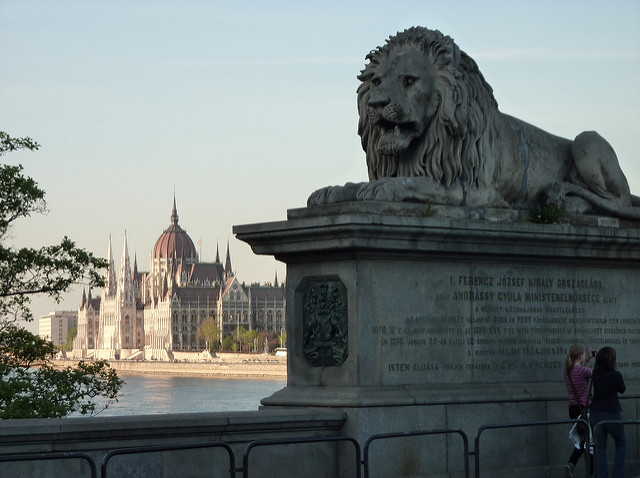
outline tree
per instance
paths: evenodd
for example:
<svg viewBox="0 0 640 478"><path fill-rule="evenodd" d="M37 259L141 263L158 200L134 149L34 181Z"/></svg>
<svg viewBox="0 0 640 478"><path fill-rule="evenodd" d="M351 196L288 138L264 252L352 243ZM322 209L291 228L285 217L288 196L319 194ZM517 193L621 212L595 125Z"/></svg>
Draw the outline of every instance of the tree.
<svg viewBox="0 0 640 478"><path fill-rule="evenodd" d="M223 340L222 343L222 350L226 351L230 351L235 350L238 344L238 342L234 339L232 335L226 335Z"/></svg>
<svg viewBox="0 0 640 478"><path fill-rule="evenodd" d="M69 330L66 337L66 341L64 344L57 347L60 350L67 351L71 351L73 348L73 342L78 333L77 327L73 327L73 328Z"/></svg>
<svg viewBox="0 0 640 478"><path fill-rule="evenodd" d="M23 328L11 327L0 332L0 419L13 418L59 418L74 413L94 415L99 406L92 400L99 396L109 400L116 400L123 382L105 361L88 362L79 362L76 367L55 368L50 361L55 349L52 342L35 335ZM108 406L108 401L97 413Z"/></svg>
<svg viewBox="0 0 640 478"><path fill-rule="evenodd" d="M5 244L7 233L16 220L47 211L44 192L33 179L23 174L23 167L1 164L0 169L0 418L61 417L77 411L82 414L93 414L98 406L91 400L99 396L115 401L123 382L106 362L80 363L74 368L57 369L50 362L54 352L53 344L18 326L19 321L33 321L33 315L29 308L31 297L36 294L45 294L58 301L73 284L83 282L98 287L104 284L102 272L108 265L107 261L77 247L66 235L59 245L46 246L39 249L27 248L14 249ZM8 152L24 149L35 151L41 146L30 138L14 138L0 131L0 157Z"/></svg>
<svg viewBox="0 0 640 478"><path fill-rule="evenodd" d="M197 338L201 340L205 340L207 349L211 352L219 351L220 343L220 330L214 317L210 317L209 319L201 323L200 327L197 333Z"/></svg>
<svg viewBox="0 0 640 478"><path fill-rule="evenodd" d="M258 342L260 335L260 333L254 329L245 330L241 332L241 339L244 343L249 344L250 350L257 351L259 345Z"/></svg>

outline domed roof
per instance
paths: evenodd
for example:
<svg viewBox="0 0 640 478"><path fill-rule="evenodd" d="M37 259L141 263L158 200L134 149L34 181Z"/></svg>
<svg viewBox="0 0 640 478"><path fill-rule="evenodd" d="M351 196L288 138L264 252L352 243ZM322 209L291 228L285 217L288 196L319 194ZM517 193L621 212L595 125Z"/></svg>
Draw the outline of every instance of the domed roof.
<svg viewBox="0 0 640 478"><path fill-rule="evenodd" d="M179 260L183 257L191 262L197 262L197 256L196 249L192 240L186 232L178 224L178 217L176 208L175 197L174 198L173 208L171 218L171 224L162 234L157 240L153 250L152 259L167 259L176 256Z"/></svg>

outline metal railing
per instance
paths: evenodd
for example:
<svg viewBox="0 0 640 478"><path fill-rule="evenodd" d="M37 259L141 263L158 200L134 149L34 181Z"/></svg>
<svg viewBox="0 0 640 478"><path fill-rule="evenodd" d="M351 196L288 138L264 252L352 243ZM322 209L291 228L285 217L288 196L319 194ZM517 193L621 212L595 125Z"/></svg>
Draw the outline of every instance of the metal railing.
<svg viewBox="0 0 640 478"><path fill-rule="evenodd" d="M640 420L604 420L597 423L593 426L593 443L594 465L594 477L599 478L598 467L598 444L597 440L598 432L600 428L611 424L619 424L623 426L626 425L640 425Z"/></svg>
<svg viewBox="0 0 640 478"><path fill-rule="evenodd" d="M81 452L42 452L40 453L29 453L13 455L0 455L0 462L20 462L27 461L60 460L80 459L86 461L90 468L90 474L91 478L96 478L98 477L96 464L93 458L85 453Z"/></svg>
<svg viewBox="0 0 640 478"><path fill-rule="evenodd" d="M465 478L470 476L470 459L474 457L475 478L479 478L481 474L481 438L487 430L525 428L581 423L588 427L587 422L581 419L576 420L546 421L493 424L484 425L479 428L474 439L474 451L469 451L469 440L464 431L457 429L439 429L379 434L373 435L367 439L362 453L358 441L354 438L345 436L331 437L306 437L286 439L260 440L249 442L243 450L242 467L236 468L236 460L234 452L228 443L221 441L166 445L132 447L115 449L108 452L101 461L100 478L108 478L108 463L114 456L169 451L176 451L203 448L223 448L227 451L229 478L235 478L237 473L242 473L242 478L250 478L251 468L249 458L253 449L260 447L306 444L349 443L354 446L354 462L353 473L356 478L360 478L364 468L364 478L369 478L370 468L369 460L371 444L379 440L435 435L459 434L463 443L462 463ZM43 460L79 459L86 461L89 465L91 478L98 478L96 460L84 452L40 452L14 455L0 455L0 462L13 462ZM594 426L594 438L599 427L614 423L625 425L640 425L639 420L629 420L625 421L602 421ZM597 443L594 442L594 454L597 462ZM585 475L588 471L585 459ZM294 452L299 454L300 450Z"/></svg>
<svg viewBox="0 0 640 478"><path fill-rule="evenodd" d="M364 448L363 464L364 466L364 478L369 478L369 451L371 443L377 440L401 438L445 434L459 434L463 441L464 453L463 451L464 460L465 478L469 478L469 454L468 437L462 430L456 429L440 429L438 430L430 430L409 432L391 433L372 435L366 442Z"/></svg>
<svg viewBox="0 0 640 478"><path fill-rule="evenodd" d="M475 477L480 478L480 472L481 468L480 463L480 439L483 432L493 429L503 429L540 426L547 426L576 423L581 422L588 428L588 422L582 419L577 419L573 420L551 421L526 422L495 424L484 425L479 428L475 438L474 446L475 450L474 452L475 460ZM585 469L585 476L588 476L588 470ZM584 467L587 467L586 462Z"/></svg>
<svg viewBox="0 0 640 478"><path fill-rule="evenodd" d="M360 464L361 466L360 456L361 456L359 443L353 437L316 437L312 438L306 438L274 440L260 440L249 443L246 447L243 454L243 478L249 478L249 455L252 450L257 447L298 444L342 442L348 442L353 444L354 446L356 457L355 464L355 474L356 478L361 478Z"/></svg>
<svg viewBox="0 0 640 478"><path fill-rule="evenodd" d="M134 447L116 449L109 452L105 455L101 463L101 478L107 478L108 474L108 462L115 456L158 452L165 451L176 451L203 448L223 448L227 451L229 459L229 477L234 478L235 474L235 456L230 446L226 442L216 441L208 442L169 445L161 445Z"/></svg>

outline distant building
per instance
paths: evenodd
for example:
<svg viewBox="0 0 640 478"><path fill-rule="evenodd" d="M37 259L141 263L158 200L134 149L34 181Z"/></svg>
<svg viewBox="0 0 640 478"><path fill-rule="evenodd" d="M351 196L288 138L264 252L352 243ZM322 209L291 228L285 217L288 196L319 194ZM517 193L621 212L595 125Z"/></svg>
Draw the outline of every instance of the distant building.
<svg viewBox="0 0 640 478"><path fill-rule="evenodd" d="M39 324L39 336L52 341L57 346L65 345L67 341L68 332L78 325L78 313L75 311L56 311L40 317Z"/></svg>
<svg viewBox="0 0 640 478"><path fill-rule="evenodd" d="M108 249L109 268L105 275L105 283L100 297L93 298L90 290L88 297L84 291L78 313L78 334L74 342L74 356L87 358L171 360L175 358L174 352L202 351L207 344L197 335L201 325L205 320L214 319L221 332L220 340L229 335L236 336L240 326L262 332L281 333L284 328L285 312L284 284L280 287L276 276L274 285L245 285L239 282L232 269L228 245L224 265L220 262L219 250L213 263L200 262L194 243L185 230L179 226L177 210L174 197L170 226L160 235L151 253L149 272L138 272L136 258L131 266L128 250L126 233L118 278L116 274L110 238Z"/></svg>

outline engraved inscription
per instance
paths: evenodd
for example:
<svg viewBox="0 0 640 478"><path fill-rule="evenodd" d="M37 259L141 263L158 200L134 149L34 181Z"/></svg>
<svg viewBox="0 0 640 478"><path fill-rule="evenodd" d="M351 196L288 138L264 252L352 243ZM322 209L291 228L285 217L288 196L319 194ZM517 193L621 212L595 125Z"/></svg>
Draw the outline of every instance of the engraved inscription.
<svg viewBox="0 0 640 478"><path fill-rule="evenodd" d="M434 288L430 283L425 289L424 300L418 301L423 310L390 317L384 325L373 325L369 331L386 359L382 369L391 377L426 375L433 381L529 381L556 379L561 376L564 357L572 344L580 343L587 347L598 348L607 345L625 348L640 344L640 310L632 304L623 304L629 295L616 286L616 279L604 274L598 277L587 274L564 277L559 273L536 273L532 267L521 273L511 268L506 272L488 268L474 273L450 273ZM620 368L633 367L632 361L619 363Z"/></svg>

